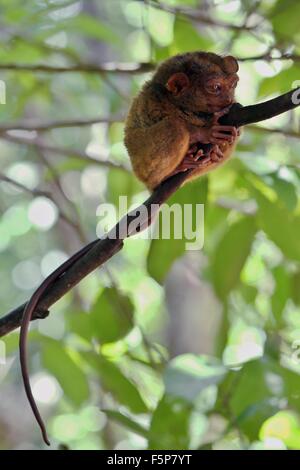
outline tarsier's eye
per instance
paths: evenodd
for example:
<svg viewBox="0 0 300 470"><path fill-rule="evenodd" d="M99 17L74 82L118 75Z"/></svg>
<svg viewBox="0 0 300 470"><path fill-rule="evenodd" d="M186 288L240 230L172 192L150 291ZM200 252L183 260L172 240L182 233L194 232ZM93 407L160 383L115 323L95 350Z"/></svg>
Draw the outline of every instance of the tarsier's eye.
<svg viewBox="0 0 300 470"><path fill-rule="evenodd" d="M213 83L208 86L208 92L214 94L220 94L221 90L222 92L222 87L220 83Z"/></svg>
<svg viewBox="0 0 300 470"><path fill-rule="evenodd" d="M218 93L220 92L222 88L220 84L216 84L213 86L214 92Z"/></svg>

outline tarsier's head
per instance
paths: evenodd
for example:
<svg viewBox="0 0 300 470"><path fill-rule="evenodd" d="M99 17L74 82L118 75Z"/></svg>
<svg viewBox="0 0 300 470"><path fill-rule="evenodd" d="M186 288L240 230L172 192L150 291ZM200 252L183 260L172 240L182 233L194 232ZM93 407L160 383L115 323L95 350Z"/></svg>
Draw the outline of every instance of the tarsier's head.
<svg viewBox="0 0 300 470"><path fill-rule="evenodd" d="M159 68L153 78L154 82L164 85L167 93L174 104L196 113L198 111L210 113L219 111L233 103L235 90L238 80L237 74L239 67L235 58L231 56L222 57L213 53L197 52L193 52L175 56L163 63Z"/></svg>

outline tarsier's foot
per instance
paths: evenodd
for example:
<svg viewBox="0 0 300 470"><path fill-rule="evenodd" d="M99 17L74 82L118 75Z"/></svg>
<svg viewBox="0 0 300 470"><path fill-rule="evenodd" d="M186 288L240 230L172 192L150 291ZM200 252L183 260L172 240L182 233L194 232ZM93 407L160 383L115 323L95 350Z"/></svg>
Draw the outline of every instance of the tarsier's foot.
<svg viewBox="0 0 300 470"><path fill-rule="evenodd" d="M209 157L212 162L216 163L221 161L224 157L224 152L223 154L222 146L217 145L213 145L213 146L209 154Z"/></svg>
<svg viewBox="0 0 300 470"><path fill-rule="evenodd" d="M198 151L197 146L191 146L182 161L168 177L172 176L179 173L184 172L188 170L192 170L200 167L206 165L211 159L210 155L205 157L206 158L201 158L205 155L204 154L203 150L199 149Z"/></svg>

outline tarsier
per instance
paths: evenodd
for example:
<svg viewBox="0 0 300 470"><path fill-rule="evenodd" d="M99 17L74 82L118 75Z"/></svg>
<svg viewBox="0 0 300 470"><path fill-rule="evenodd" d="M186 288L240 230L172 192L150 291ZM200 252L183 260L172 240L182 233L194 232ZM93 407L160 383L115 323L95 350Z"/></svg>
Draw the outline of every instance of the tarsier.
<svg viewBox="0 0 300 470"><path fill-rule="evenodd" d="M127 118L125 130L125 141L135 174L151 191L165 179L179 172L193 170L188 179L195 178L216 168L231 156L240 130L232 126L223 126L218 123L218 119L227 112L234 101L235 90L238 80L238 64L235 58L231 56L222 57L213 53L193 52L175 56L162 63L150 81L146 82L140 93L133 102ZM210 144L207 151L203 150L203 144ZM198 149L201 143L202 149Z"/></svg>
<svg viewBox="0 0 300 470"><path fill-rule="evenodd" d="M234 94L238 79L238 62L231 56L222 57L212 53L194 52L176 56L161 64L151 80L145 84L141 92L134 100L127 119L125 130L125 141L135 174L152 190L167 178L180 172L191 170L188 179L195 178L217 167L229 158L235 145L239 132L234 126L221 126L217 120L227 112L234 101ZM45 280L33 295L25 308L22 320L20 336L20 362L26 394L35 417L41 429L44 441L49 445L46 429L31 390L27 364L27 339L29 324L38 303L49 286L65 273L74 263L94 246L96 240L71 257Z"/></svg>

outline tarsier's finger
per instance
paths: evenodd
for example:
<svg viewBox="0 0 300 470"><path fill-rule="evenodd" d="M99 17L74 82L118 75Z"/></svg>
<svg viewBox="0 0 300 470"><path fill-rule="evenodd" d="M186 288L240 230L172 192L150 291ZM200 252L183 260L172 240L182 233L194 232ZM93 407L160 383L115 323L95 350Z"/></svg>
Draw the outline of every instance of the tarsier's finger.
<svg viewBox="0 0 300 470"><path fill-rule="evenodd" d="M200 151L199 149L197 153L196 153L194 158L198 160L198 159L204 155L204 153L202 149L200 149Z"/></svg>
<svg viewBox="0 0 300 470"><path fill-rule="evenodd" d="M198 168L208 165L211 161L211 157L209 156L208 156L203 159L197 162L197 168Z"/></svg>
<svg viewBox="0 0 300 470"><path fill-rule="evenodd" d="M185 167L180 171L186 171L190 169L194 169L203 167L204 166L205 166L211 162L211 160L210 156L208 156L201 160L195 161L186 161L182 162L183 167Z"/></svg>
<svg viewBox="0 0 300 470"><path fill-rule="evenodd" d="M213 133L215 131L229 134L233 136L237 136L238 135L237 130L237 128L233 126L225 126L220 125L216 125L212 126L212 128Z"/></svg>
<svg viewBox="0 0 300 470"><path fill-rule="evenodd" d="M194 161L192 162L186 162L180 170L181 171L185 172L186 171L191 169L195 169L202 165L202 162L198 162Z"/></svg>
<svg viewBox="0 0 300 470"><path fill-rule="evenodd" d="M195 154L193 153L197 152L198 147L195 143L194 145L191 145L188 150L187 153L188 154Z"/></svg>
<svg viewBox="0 0 300 470"><path fill-rule="evenodd" d="M210 156L212 161L214 162L218 162L224 158L224 153L223 153L221 148L217 145L215 145L212 150Z"/></svg>
<svg viewBox="0 0 300 470"><path fill-rule="evenodd" d="M218 162L219 160L219 156L214 152L212 152L210 156L211 160L214 162Z"/></svg>
<svg viewBox="0 0 300 470"><path fill-rule="evenodd" d="M221 141L226 141L232 143L233 141L234 140L232 135L216 131L213 131L212 133L212 137Z"/></svg>
<svg viewBox="0 0 300 470"><path fill-rule="evenodd" d="M211 159L213 162L217 162L221 161L224 157L224 155L222 154L217 153L213 152L211 155Z"/></svg>
<svg viewBox="0 0 300 470"><path fill-rule="evenodd" d="M230 111L231 106L229 106L227 107L222 110L218 112L214 113L214 117L213 120L214 122L218 122L219 118L223 116L228 113L229 109Z"/></svg>
<svg viewBox="0 0 300 470"><path fill-rule="evenodd" d="M218 146L216 152L219 157L222 158L224 157L224 149L223 149L219 147Z"/></svg>
<svg viewBox="0 0 300 470"><path fill-rule="evenodd" d="M187 171L187 170L196 168L199 166L199 162L195 159L195 156L187 154L184 158L182 162L180 163L176 169L176 172Z"/></svg>

